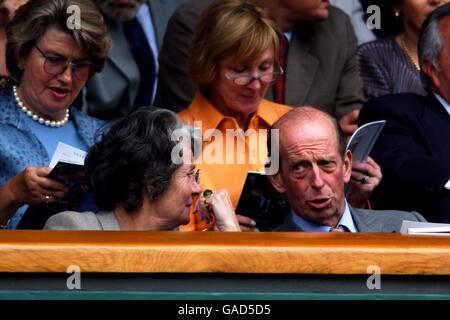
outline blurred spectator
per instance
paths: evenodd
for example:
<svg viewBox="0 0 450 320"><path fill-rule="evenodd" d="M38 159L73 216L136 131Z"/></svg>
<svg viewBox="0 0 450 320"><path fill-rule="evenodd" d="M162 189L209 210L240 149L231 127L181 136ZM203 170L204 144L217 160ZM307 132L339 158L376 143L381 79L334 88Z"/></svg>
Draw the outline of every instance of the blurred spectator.
<svg viewBox="0 0 450 320"><path fill-rule="evenodd" d="M450 223L450 191L444 187L450 177L450 150L449 146L450 128L450 4L445 4L432 12L423 24L419 40L419 61L421 69L421 77L428 94L424 96L408 93L390 95L370 100L363 108L359 119L360 124L383 119L387 122L373 149L372 156L381 166L384 178L374 193L371 202L374 208L393 208L418 211L430 221Z"/></svg>
<svg viewBox="0 0 450 320"><path fill-rule="evenodd" d="M364 91L367 99L393 93L411 92L424 95L426 92L422 85L419 75L420 69L417 56L417 51L418 39L422 23L430 12L434 9L448 1L446 0L397 0L392 2L392 9L396 16L402 31L399 34L374 41L363 45L358 48L358 59L361 76L364 82Z"/></svg>
<svg viewBox="0 0 450 320"><path fill-rule="evenodd" d="M26 2L28 0L0 0L0 89L12 84L12 80L9 76L9 73L6 66L6 58L5 54L6 44L6 27L9 22L12 18L17 8Z"/></svg>
<svg viewBox="0 0 450 320"><path fill-rule="evenodd" d="M350 17L359 45L363 43L369 42L374 40L377 38L372 31L366 26L365 12L359 0L330 0L330 4L341 9Z"/></svg>
<svg viewBox="0 0 450 320"><path fill-rule="evenodd" d="M158 68L158 53L169 17L175 9L183 0L169 0L165 1L157 0L95 0L103 14L113 46L102 72L94 76L87 84L77 103L87 114L103 119L111 119L129 114L133 110L143 106L151 106L156 92Z"/></svg>

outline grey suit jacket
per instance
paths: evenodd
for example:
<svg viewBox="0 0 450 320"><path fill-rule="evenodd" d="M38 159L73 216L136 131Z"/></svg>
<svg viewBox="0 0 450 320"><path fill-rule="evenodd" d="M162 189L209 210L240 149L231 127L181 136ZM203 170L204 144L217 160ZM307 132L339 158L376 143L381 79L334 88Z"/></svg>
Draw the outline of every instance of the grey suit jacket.
<svg viewBox="0 0 450 320"><path fill-rule="evenodd" d="M389 233L396 232L400 232L401 227L403 220L424 222L426 221L418 212L410 212L391 210L372 210L358 209L349 207L354 222L359 232L385 232ZM295 224L290 213L288 213L285 220L275 231L304 231Z"/></svg>
<svg viewBox="0 0 450 320"><path fill-rule="evenodd" d="M108 34L112 42L112 48L105 63L104 69L88 81L84 89L82 99L83 103L82 110L91 115L103 119L111 119L126 115L131 112L139 87L140 77L139 70L124 34L122 28L122 23L112 21L105 17L105 21L108 29ZM145 0L149 6L158 45L160 49L168 19L179 4L186 0Z"/></svg>
<svg viewBox="0 0 450 320"><path fill-rule="evenodd" d="M50 217L44 226L44 229L53 230L120 230L119 224L112 211L101 211L96 214L92 212L83 212L65 211Z"/></svg>
<svg viewBox="0 0 450 320"><path fill-rule="evenodd" d="M356 60L356 53L357 43L353 28L347 15L339 9L331 7L329 17L326 21L306 24L299 24L294 28L288 52L285 80L285 103L291 106L311 105L329 113L338 118L361 106L363 102L362 82L359 77ZM188 50L191 43L194 27L201 12L210 4L212 0L190 0L177 9L168 22L166 33L159 57L160 70L158 88L155 100L156 106L179 111L187 107L194 96L195 88L188 75L187 68ZM269 89L267 98L273 99L273 91Z"/></svg>

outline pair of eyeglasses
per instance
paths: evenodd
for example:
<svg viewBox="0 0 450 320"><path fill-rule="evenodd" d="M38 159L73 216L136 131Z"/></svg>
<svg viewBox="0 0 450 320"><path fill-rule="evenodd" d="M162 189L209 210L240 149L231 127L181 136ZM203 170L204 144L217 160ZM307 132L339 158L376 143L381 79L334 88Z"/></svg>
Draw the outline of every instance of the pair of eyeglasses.
<svg viewBox="0 0 450 320"><path fill-rule="evenodd" d="M197 169L195 172L195 173L188 175L193 178L192 179L195 184L199 185L200 181L200 169Z"/></svg>
<svg viewBox="0 0 450 320"><path fill-rule="evenodd" d="M251 84L253 81L258 80L264 83L271 83L275 81L280 76L284 74L284 72L280 67L280 70L278 71L263 73L258 76L246 75L238 75L234 76L227 74L225 74L225 76L228 80L232 81L236 84L241 86L245 86Z"/></svg>
<svg viewBox="0 0 450 320"><path fill-rule="evenodd" d="M44 69L48 74L53 75L63 74L69 65L71 70L74 75L78 80L85 81L92 77L93 74L99 69L97 65L89 61L83 61L73 62L62 56L46 54L35 44L33 45L45 59L44 65Z"/></svg>

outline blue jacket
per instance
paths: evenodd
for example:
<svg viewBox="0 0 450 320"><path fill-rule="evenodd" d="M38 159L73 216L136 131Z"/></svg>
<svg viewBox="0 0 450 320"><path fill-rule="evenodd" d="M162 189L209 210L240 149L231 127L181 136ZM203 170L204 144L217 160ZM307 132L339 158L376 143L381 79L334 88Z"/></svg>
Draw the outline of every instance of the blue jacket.
<svg viewBox="0 0 450 320"><path fill-rule="evenodd" d="M10 179L22 171L28 166L48 166L49 164L51 155L48 154L45 147L35 135L30 130L25 121L26 116L17 106L13 96L12 86L0 90L0 185L4 184ZM71 107L69 110L71 119L72 119L79 135L86 145L90 146L94 143L96 130L102 126L103 122L87 115Z"/></svg>

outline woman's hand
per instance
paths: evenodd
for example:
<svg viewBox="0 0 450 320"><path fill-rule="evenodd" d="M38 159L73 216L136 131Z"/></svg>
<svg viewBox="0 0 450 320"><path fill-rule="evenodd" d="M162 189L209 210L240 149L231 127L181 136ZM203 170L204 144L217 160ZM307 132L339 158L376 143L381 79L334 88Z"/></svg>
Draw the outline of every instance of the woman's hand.
<svg viewBox="0 0 450 320"><path fill-rule="evenodd" d="M348 197L349 201L352 206L361 208L365 207L372 193L375 188L380 182L382 178L381 170L379 166L373 159L369 157L365 162L361 163L353 163L351 176L352 188Z"/></svg>
<svg viewBox="0 0 450 320"><path fill-rule="evenodd" d="M202 193L199 200L199 211L202 216L209 216L213 215L215 220L214 230L219 231L240 231L239 222L234 211L227 189L219 189L213 191L209 196L205 197Z"/></svg>
<svg viewBox="0 0 450 320"><path fill-rule="evenodd" d="M7 182L12 193L15 204L19 206L26 204L52 203L63 197L67 194L68 190L65 185L47 177L52 169L48 167L32 167L30 166Z"/></svg>

